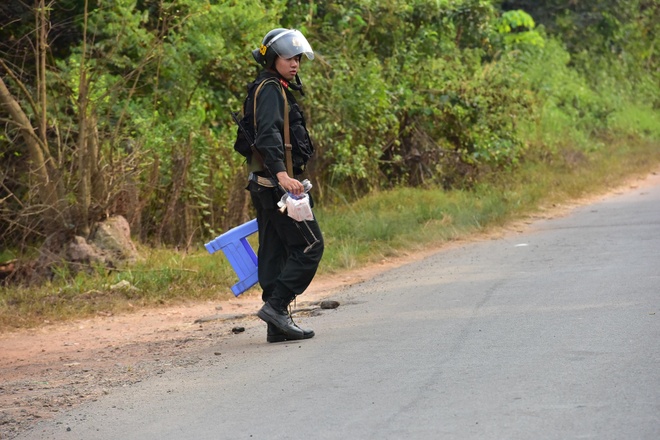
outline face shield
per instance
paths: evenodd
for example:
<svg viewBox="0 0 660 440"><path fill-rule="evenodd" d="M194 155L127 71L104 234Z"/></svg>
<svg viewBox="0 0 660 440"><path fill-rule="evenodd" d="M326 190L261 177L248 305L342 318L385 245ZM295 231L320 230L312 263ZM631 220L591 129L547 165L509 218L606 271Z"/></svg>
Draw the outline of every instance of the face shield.
<svg viewBox="0 0 660 440"><path fill-rule="evenodd" d="M295 56L304 54L308 59L313 60L314 58L314 53L309 43L300 31L291 29L281 33L276 36L265 46L273 49L276 54L285 59L291 58Z"/></svg>

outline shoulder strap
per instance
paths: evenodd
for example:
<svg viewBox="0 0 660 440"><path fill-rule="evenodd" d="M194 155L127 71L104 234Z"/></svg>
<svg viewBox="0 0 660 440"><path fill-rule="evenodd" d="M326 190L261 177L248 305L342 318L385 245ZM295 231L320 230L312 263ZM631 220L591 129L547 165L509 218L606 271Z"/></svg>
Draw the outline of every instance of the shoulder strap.
<svg viewBox="0 0 660 440"><path fill-rule="evenodd" d="M292 145L290 141L289 117L288 102L286 92L283 87L281 89L284 101L284 140L285 154L287 174L291 177L293 177L292 154Z"/></svg>
<svg viewBox="0 0 660 440"><path fill-rule="evenodd" d="M257 130L256 118L257 106L257 97L262 87L267 83L275 83L280 86L284 101L284 139L285 157L287 174L291 177L293 177L292 155L292 146L290 142L289 117L288 102L286 92L277 79L272 78L263 81L260 83L255 92L254 99L254 110L253 108L255 135Z"/></svg>

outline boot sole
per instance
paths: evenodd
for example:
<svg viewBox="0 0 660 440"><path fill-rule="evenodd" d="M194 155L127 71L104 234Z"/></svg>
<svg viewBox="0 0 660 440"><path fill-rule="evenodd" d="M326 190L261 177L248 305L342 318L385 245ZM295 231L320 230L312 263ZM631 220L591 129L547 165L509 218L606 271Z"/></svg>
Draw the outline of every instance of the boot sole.
<svg viewBox="0 0 660 440"><path fill-rule="evenodd" d="M304 334L302 338L294 338L296 339L289 338L285 335L267 335L267 342L272 343L282 342L289 341L300 340L313 338L315 334L313 332L305 336Z"/></svg>

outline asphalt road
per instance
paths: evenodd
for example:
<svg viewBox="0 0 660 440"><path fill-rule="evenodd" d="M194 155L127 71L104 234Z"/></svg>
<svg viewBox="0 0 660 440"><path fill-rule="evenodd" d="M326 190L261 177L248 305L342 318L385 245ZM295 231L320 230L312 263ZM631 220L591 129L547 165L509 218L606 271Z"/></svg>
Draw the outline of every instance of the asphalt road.
<svg viewBox="0 0 660 440"><path fill-rule="evenodd" d="M78 407L55 420L45 421L18 438L25 439L400 439L660 439L660 186L636 190L576 210L567 217L536 222L526 233L511 233L499 239L467 244L441 252L421 262L398 268L338 294L342 307L299 322L316 330L316 338L304 342L266 344L263 326L252 327L243 335L222 341L209 349L208 360L192 367L179 368L124 389L114 390L101 400Z"/></svg>

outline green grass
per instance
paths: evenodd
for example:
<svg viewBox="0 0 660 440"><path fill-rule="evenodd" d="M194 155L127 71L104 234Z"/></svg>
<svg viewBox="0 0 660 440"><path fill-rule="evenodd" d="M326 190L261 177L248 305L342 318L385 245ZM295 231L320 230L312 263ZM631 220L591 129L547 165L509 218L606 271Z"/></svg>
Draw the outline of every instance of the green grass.
<svg viewBox="0 0 660 440"><path fill-rule="evenodd" d="M660 139L660 113L651 109L630 104L624 107L612 115L610 124L613 130L619 133L625 133L632 136L639 136L652 139Z"/></svg>
<svg viewBox="0 0 660 440"><path fill-rule="evenodd" d="M560 203L620 185L627 177L643 175L660 165L660 144L640 141L636 144L613 144L590 156L590 160L577 166L553 163L532 163L524 165L515 175L499 176L479 185L471 191L448 191L408 188L374 194L350 206L338 207L331 211L321 210L316 213L325 233L328 248L323 263L325 269L330 271L351 268L368 261L377 261L393 253L435 245L498 226L536 211L543 205Z"/></svg>
<svg viewBox="0 0 660 440"><path fill-rule="evenodd" d="M374 193L352 204L317 208L316 213L326 241L326 250L319 273L334 273L353 268L390 256L434 246L498 226L538 211L541 206L563 202L614 187L630 177L644 175L660 166L660 143L638 135L653 133L659 138L657 121L637 117L630 120L632 112L619 115L621 127L634 127L621 139L601 139L598 147L586 154L570 149L549 160L541 160L524 164L514 173L497 175L470 190L452 191L407 188ZM210 256L199 242L199 249L188 254L167 249L139 248L144 261L122 270L110 271L100 268L73 276L65 269L58 270L55 279L40 287L0 287L0 330L38 326L45 321L51 322L181 303L225 299L233 297L229 287L236 282L236 277L221 252ZM117 288L122 282L129 287ZM256 287L250 294L258 294ZM250 240L255 245L255 235Z"/></svg>
<svg viewBox="0 0 660 440"><path fill-rule="evenodd" d="M1 250L0 251L0 264L13 260L16 256L14 253L9 250L3 249Z"/></svg>

